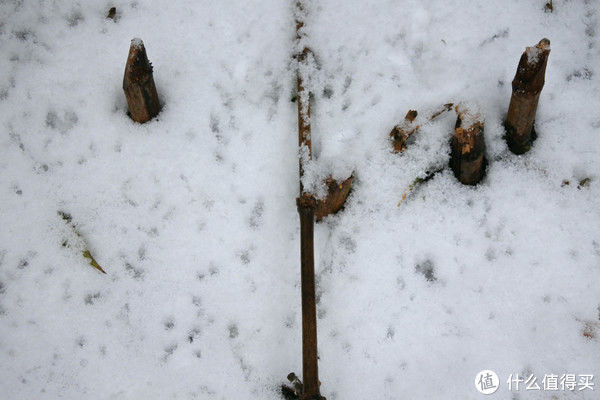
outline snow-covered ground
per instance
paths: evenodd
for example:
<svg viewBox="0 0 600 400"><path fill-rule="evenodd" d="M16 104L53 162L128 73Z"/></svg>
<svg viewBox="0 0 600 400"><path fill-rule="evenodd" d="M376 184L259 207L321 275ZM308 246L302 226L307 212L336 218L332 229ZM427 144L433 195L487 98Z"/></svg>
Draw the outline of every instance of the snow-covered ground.
<svg viewBox="0 0 600 400"><path fill-rule="evenodd" d="M0 393L1 399L278 399L277 387L291 370L301 374L299 227L295 203L298 187L295 75L292 53L295 30L292 1L25 1L0 2ZM355 184L345 210L315 227L321 392L329 399L480 399L473 382L478 371L490 368L500 376L501 386L491 399L595 399L599 390L508 391L508 374L535 375L541 387L544 374L600 374L600 185L600 79L599 2L555 0L553 13L545 12L543 0L471 1L447 0L327 1L310 4L306 31L320 68L312 78L314 149L319 169L342 178L354 170ZM392 154L387 133L412 108L424 113L446 102L477 101L483 113L489 164L485 180L475 188L461 185L447 169L416 189L398 208L397 204L409 185L429 168L447 165L453 113L423 128L405 154ZM522 50L546 36L553 42L536 122L539 137L531 151L520 157L509 152L502 136L513 76ZM140 126L128 119L121 81L131 38L144 39L164 108L157 119ZM57 211L68 212L106 275L92 268L75 248L60 246L69 232ZM110 6L117 6L117 22L104 19ZM579 190L578 181L592 179Z"/></svg>

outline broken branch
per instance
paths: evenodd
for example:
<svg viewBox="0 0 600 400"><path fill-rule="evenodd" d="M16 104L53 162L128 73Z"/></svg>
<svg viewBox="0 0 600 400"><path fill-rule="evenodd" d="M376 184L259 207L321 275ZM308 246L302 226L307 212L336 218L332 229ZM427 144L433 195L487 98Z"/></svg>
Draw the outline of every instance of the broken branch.
<svg viewBox="0 0 600 400"><path fill-rule="evenodd" d="M403 121L392 129L389 135L392 140L394 149L394 153L403 152L411 141L410 140L420 127L416 122L418 114L417 110L409 110L406 115ZM432 121L444 113L452 109L454 103L448 103L443 105L440 109L436 111L427 118L427 121Z"/></svg>
<svg viewBox="0 0 600 400"><path fill-rule="evenodd" d="M71 229L72 232L75 236L75 241L79 242L74 244L80 249L82 256L88 260L89 264L101 272L107 274L101 266L100 266L92 255L85 240L76 227L72 222L72 217L70 214L63 211L57 211L58 214L63 220ZM66 240L61 244L65 247L69 247L72 245Z"/></svg>

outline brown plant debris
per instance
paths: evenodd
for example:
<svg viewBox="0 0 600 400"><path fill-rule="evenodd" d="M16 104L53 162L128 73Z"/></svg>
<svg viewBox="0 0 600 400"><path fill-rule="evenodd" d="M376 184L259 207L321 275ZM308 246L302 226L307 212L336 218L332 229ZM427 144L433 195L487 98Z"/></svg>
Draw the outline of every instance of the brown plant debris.
<svg viewBox="0 0 600 400"><path fill-rule="evenodd" d="M102 273L106 274L105 270L100 266L92 255L85 240L78 230L73 222L73 218L69 213L59 210L57 213L67 225L71 230L75 237L72 244L67 238L62 243L62 247L74 247L78 250L81 251L81 255L88 260L89 264L95 268Z"/></svg>
<svg viewBox="0 0 600 400"><path fill-rule="evenodd" d="M351 176L340 183L329 177L325 182L327 186L328 190L326 198L317 200L317 205L315 211L315 217L317 222L321 221L326 216L337 212L342 209L351 190L351 188L354 177Z"/></svg>
<svg viewBox="0 0 600 400"><path fill-rule="evenodd" d="M403 121L392 129L389 135L392 140L395 153L405 151L408 139L418 130L419 126L413 123L419 113L415 110L409 110L406 115Z"/></svg>
<svg viewBox="0 0 600 400"><path fill-rule="evenodd" d="M406 150L407 145L409 145L414 134L417 133L420 127L417 123L418 112L415 110L409 110L406 115L403 121L393 127L389 135L392 141L394 153L402 152ZM428 121L432 121L444 113L452 109L454 103L445 104L425 119Z"/></svg>
<svg viewBox="0 0 600 400"><path fill-rule="evenodd" d="M422 184L432 179L435 175L443 170L443 168L439 168L431 171L426 172L424 177L417 177L409 186L407 190L403 195L401 199L397 204L398 207L400 207L402 203L406 200L406 198Z"/></svg>

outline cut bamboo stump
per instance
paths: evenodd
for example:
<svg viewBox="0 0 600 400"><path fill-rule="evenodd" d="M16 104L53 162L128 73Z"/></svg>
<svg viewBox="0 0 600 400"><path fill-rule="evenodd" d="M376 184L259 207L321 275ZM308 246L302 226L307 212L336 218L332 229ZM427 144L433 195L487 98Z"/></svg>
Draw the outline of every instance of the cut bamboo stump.
<svg viewBox="0 0 600 400"><path fill-rule="evenodd" d="M138 38L134 38L131 42L129 53L124 73L123 86L128 105L130 117L135 121L141 123L149 121L159 113L160 109L160 105L153 77L153 68L147 57L146 51L142 40Z"/></svg>
<svg viewBox="0 0 600 400"><path fill-rule="evenodd" d="M466 109L457 106L456 110L458 115L455 127L455 132L451 140L451 149L450 166L458 180L463 184L474 185L481 181L485 173L486 163L485 153L484 126L483 122L479 120L478 114L473 115Z"/></svg>
<svg viewBox="0 0 600 400"><path fill-rule="evenodd" d="M512 94L506 119L505 126L507 132L506 137L509 148L514 154L522 154L528 151L536 137L534 123L540 94L545 82L545 73L548 56L550 52L550 40L543 38L535 47L527 47L520 59L515 77L512 83Z"/></svg>
<svg viewBox="0 0 600 400"><path fill-rule="evenodd" d="M415 110L409 110L406 115L403 121L392 129L389 135L392 140L394 149L394 153L403 152L406 148L407 142L412 135L416 132L419 127L418 125L414 124L414 122L419 113Z"/></svg>
<svg viewBox="0 0 600 400"><path fill-rule="evenodd" d="M406 115L403 121L394 127L389 134L393 145L393 152L397 153L405 151L407 146L412 142L414 137L413 135L419 131L420 127L417 120L418 112L415 110L409 110ZM424 119L422 117L421 122L424 123L431 122L446 112L452 110L453 106L453 103L447 103L442 106Z"/></svg>

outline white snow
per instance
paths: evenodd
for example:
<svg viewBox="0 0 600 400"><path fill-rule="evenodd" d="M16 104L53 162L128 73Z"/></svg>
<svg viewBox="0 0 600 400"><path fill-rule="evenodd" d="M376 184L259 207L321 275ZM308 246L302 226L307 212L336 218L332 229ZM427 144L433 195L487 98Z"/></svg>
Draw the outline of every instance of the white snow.
<svg viewBox="0 0 600 400"><path fill-rule="evenodd" d="M481 108L478 103L468 100L461 102L455 106L455 110L457 114L461 116L462 122L461 126L466 129L470 128L474 124L478 122L484 123L484 117L481 113Z"/></svg>
<svg viewBox="0 0 600 400"><path fill-rule="evenodd" d="M253 2L142 1L58 2L8 1L0 3L0 191L0 397L7 399L279 399L277 388L291 370L301 375L301 333L298 196L297 104L291 101L296 85L294 1L268 0ZM491 369L501 377L496 399L536 398L594 399L598 391L510 392L505 382L510 374L591 374L599 371L600 185L598 4L594 2L554 1L554 13L544 13L544 1L468 2L454 0L312 1L306 12L305 41L314 52L316 63L310 82L312 93L313 185L320 175L343 179L354 173L353 191L343 212L327 218L315 228L321 391L329 399L480 399L472 383L478 371ZM422 125L404 154L393 154L387 133L412 108L424 116L448 102L476 101L484 118L488 165L486 180L474 188L461 185L447 168L416 188L398 208L397 204L415 178L447 164L454 112ZM519 157L509 152L502 136L513 76L524 48L547 36L553 43L536 120L537 139L531 151ZM143 37L163 108L157 118L143 125L130 121L121 85L130 40ZM75 248L61 247L66 227L56 211L67 211L106 276L91 267ZM118 22L104 18L111 6L117 7Z"/></svg>
<svg viewBox="0 0 600 400"><path fill-rule="evenodd" d="M132 46L136 48L141 48L143 45L143 43L142 39L138 38L133 38L131 41L131 46Z"/></svg>
<svg viewBox="0 0 600 400"><path fill-rule="evenodd" d="M533 64L537 62L539 58L539 56L542 50L535 46L531 47L527 47L525 52L527 56L527 63L529 64Z"/></svg>

